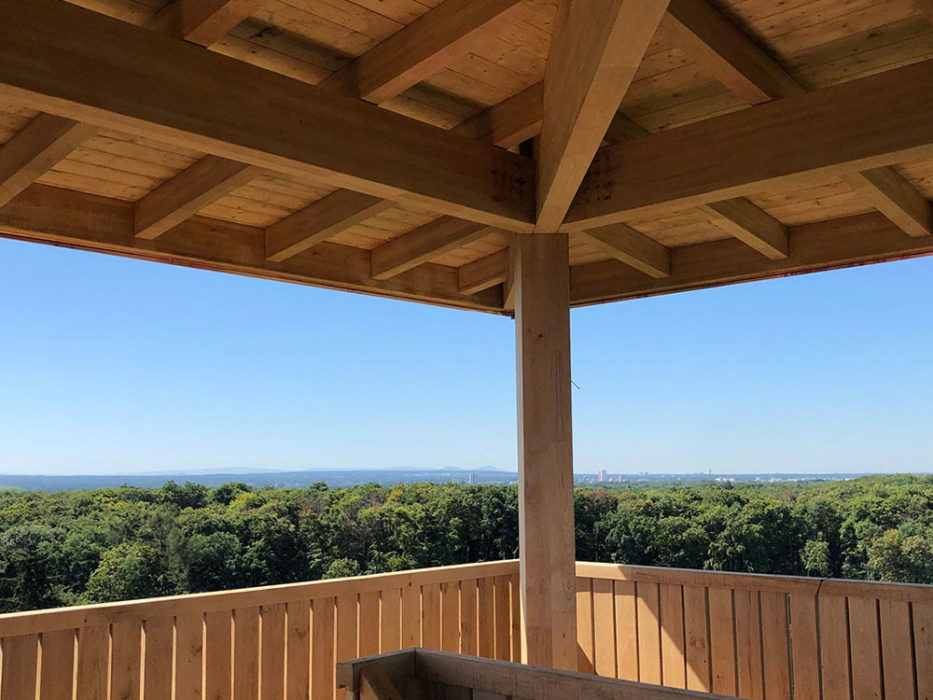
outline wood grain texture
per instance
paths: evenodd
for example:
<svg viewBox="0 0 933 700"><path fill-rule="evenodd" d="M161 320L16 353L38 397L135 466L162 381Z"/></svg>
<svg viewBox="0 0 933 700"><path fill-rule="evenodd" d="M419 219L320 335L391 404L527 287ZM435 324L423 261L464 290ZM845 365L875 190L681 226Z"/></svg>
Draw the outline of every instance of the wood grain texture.
<svg viewBox="0 0 933 700"><path fill-rule="evenodd" d="M481 238L493 231L484 225L449 217L443 217L391 240L373 249L371 256L372 278L380 280L385 280L412 269L426 262Z"/></svg>
<svg viewBox="0 0 933 700"><path fill-rule="evenodd" d="M40 639L41 659L41 672L39 682L39 700L72 700L73 692L75 649L75 630L58 630L42 634ZM127 626L114 626L115 644L113 657L114 685L111 695L115 700L135 700L139 693L139 661L140 643L138 622L135 626L137 631L134 647L117 628L124 630ZM125 659L132 656L132 649L135 648L135 666L125 665ZM0 697L7 697L3 688L0 679ZM126 642L125 648L116 646L116 641Z"/></svg>
<svg viewBox="0 0 933 700"><path fill-rule="evenodd" d="M245 19L266 0L174 0L151 19L147 27L202 46L209 46L222 39L228 32Z"/></svg>
<svg viewBox="0 0 933 700"><path fill-rule="evenodd" d="M771 260L783 260L789 256L789 239L787 227L745 198L736 198L712 203L706 206L712 212L717 226Z"/></svg>
<svg viewBox="0 0 933 700"><path fill-rule="evenodd" d="M658 279L670 276L671 254L669 249L631 227L624 224L618 223L584 231L583 234L593 241L607 254L625 264L653 278Z"/></svg>
<svg viewBox="0 0 933 700"><path fill-rule="evenodd" d="M885 167L844 175L843 179L862 197L910 236L926 236L933 233L933 224L931 203L918 193L914 186L903 178L894 168Z"/></svg>

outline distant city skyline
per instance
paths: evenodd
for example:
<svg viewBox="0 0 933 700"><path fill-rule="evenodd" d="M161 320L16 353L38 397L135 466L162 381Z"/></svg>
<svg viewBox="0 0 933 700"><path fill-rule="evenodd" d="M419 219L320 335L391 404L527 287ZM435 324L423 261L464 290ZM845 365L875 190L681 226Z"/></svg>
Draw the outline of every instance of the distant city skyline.
<svg viewBox="0 0 933 700"><path fill-rule="evenodd" d="M515 469L514 325L510 319L3 240L0 244L0 473L103 474L172 471L363 469L395 466ZM572 320L575 471L672 473L863 472L933 471L933 441L926 417L933 414L933 369L929 361L933 337L929 300L933 294L933 259L920 259L573 310Z"/></svg>

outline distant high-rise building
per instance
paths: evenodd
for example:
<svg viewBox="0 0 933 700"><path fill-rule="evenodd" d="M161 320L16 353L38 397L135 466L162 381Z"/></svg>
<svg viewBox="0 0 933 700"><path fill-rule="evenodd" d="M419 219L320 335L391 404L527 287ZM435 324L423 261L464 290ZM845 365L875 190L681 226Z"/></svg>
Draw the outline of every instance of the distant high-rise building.
<svg viewBox="0 0 933 700"><path fill-rule="evenodd" d="M470 473L469 477L468 478L468 484L471 485L475 485L477 481L477 478L475 473Z"/></svg>
<svg viewBox="0 0 933 700"><path fill-rule="evenodd" d="M605 482L607 479L607 473L605 469L600 469L597 473L597 481L600 483Z"/></svg>

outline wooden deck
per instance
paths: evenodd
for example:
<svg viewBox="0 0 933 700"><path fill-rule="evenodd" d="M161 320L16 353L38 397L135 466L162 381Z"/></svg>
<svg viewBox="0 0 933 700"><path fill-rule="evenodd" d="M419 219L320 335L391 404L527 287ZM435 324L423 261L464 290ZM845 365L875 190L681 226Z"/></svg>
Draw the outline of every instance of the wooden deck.
<svg viewBox="0 0 933 700"><path fill-rule="evenodd" d="M0 616L0 700L197 700L322 700L336 697L335 664L360 657L418 647L509 661L520 660L517 560L208 594L4 615ZM797 700L924 699L933 695L933 587L578 563L578 670L609 678L763 700L793 697Z"/></svg>

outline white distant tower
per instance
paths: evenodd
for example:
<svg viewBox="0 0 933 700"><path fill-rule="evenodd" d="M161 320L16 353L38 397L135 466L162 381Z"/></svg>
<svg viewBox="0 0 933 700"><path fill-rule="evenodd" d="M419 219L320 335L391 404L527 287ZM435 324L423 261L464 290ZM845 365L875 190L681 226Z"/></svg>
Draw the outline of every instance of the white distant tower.
<svg viewBox="0 0 933 700"><path fill-rule="evenodd" d="M597 480L600 484L607 480L607 473L605 469L600 469L597 473Z"/></svg>

